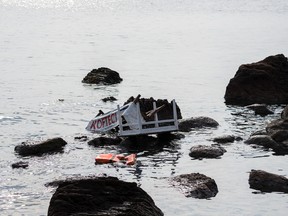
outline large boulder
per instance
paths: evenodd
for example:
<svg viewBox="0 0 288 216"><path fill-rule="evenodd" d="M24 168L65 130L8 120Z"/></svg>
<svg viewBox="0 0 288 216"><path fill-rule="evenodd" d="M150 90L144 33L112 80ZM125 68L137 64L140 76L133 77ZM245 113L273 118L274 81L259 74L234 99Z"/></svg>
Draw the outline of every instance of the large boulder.
<svg viewBox="0 0 288 216"><path fill-rule="evenodd" d="M83 83L92 84L105 84L103 85L115 84L119 83L123 80L119 75L119 73L108 68L102 67L101 68L95 69L94 69L86 75L82 81Z"/></svg>
<svg viewBox="0 0 288 216"><path fill-rule="evenodd" d="M254 63L241 65L235 75L230 81L226 88L225 97L225 103L231 105L246 105L258 103L273 104L283 104L288 103L288 60L283 54L279 54L274 56L270 56L261 61Z"/></svg>
<svg viewBox="0 0 288 216"><path fill-rule="evenodd" d="M219 126L219 123L213 119L212 118L200 116L201 117L193 117L186 119L180 120L179 123L179 130L182 132L188 132L192 130L194 128L198 128L211 127L215 128L215 127Z"/></svg>
<svg viewBox="0 0 288 216"><path fill-rule="evenodd" d="M151 197L135 183L132 183L121 181L114 177L96 177L84 179L71 180L60 182L58 187L51 199L48 211L48 216L66 216L70 215L77 216L83 215L96 216L136 216L134 215L142 216L162 216L164 215L161 210L157 207Z"/></svg>
<svg viewBox="0 0 288 216"><path fill-rule="evenodd" d="M49 139L43 142L37 143L31 143L33 144L23 142L21 145L17 145L14 150L15 150L15 152L22 156L40 156L47 153L47 154L50 153L62 152L64 148L64 147L67 143L66 141L59 137L60 138L55 138Z"/></svg>
<svg viewBox="0 0 288 216"><path fill-rule="evenodd" d="M207 199L213 197L215 197L218 192L218 188L216 183L215 180L202 174L198 173L192 173L190 174L184 174L177 176L174 177L170 179L171 184L177 188L182 192L183 192L186 197L190 197L202 199Z"/></svg>
<svg viewBox="0 0 288 216"><path fill-rule="evenodd" d="M282 176L264 171L260 170L251 170L249 177L249 182L250 188L262 191L263 192L281 192L288 193L288 179L283 176Z"/></svg>

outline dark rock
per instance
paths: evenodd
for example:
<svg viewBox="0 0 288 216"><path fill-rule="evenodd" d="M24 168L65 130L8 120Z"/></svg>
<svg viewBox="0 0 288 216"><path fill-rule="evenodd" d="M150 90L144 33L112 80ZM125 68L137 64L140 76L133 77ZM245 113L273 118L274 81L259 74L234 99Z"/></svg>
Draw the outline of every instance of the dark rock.
<svg viewBox="0 0 288 216"><path fill-rule="evenodd" d="M225 135L223 136L217 137L213 139L214 142L219 143L230 143L234 142L236 138L234 137L236 136L229 135Z"/></svg>
<svg viewBox="0 0 288 216"><path fill-rule="evenodd" d="M120 83L122 80L122 78L120 78L119 73L108 68L100 67L102 68L94 69L86 75L82 81L83 83L92 84L105 84L103 85L115 84Z"/></svg>
<svg viewBox="0 0 288 216"><path fill-rule="evenodd" d="M282 142L288 140L288 130L277 130L279 131L275 131L271 136L272 139L277 142Z"/></svg>
<svg viewBox="0 0 288 216"><path fill-rule="evenodd" d="M288 104L283 110L281 113L281 119L288 119Z"/></svg>
<svg viewBox="0 0 288 216"><path fill-rule="evenodd" d="M230 81L226 88L225 97L225 103L231 105L247 105L256 103L275 104L288 104L288 62L286 57L282 53L274 56L270 56L261 61L254 63L241 65L235 75Z"/></svg>
<svg viewBox="0 0 288 216"><path fill-rule="evenodd" d="M16 168L27 168L28 166L28 162L19 161L19 162L14 163L11 165L13 169Z"/></svg>
<svg viewBox="0 0 288 216"><path fill-rule="evenodd" d="M88 144L89 145L96 146L94 147L104 146L119 145L122 140L122 139L118 137L114 138L108 137L98 137L94 139L89 141Z"/></svg>
<svg viewBox="0 0 288 216"><path fill-rule="evenodd" d="M67 143L66 141L61 138L52 138L54 139L49 139L43 142L36 144L28 144L24 142L24 143L15 147L15 152L22 156L40 156L46 153L49 153L62 152L64 147Z"/></svg>
<svg viewBox="0 0 288 216"><path fill-rule="evenodd" d="M275 120L271 122L266 126L266 130L268 134L272 134L279 130L288 130L288 119L279 119Z"/></svg>
<svg viewBox="0 0 288 216"><path fill-rule="evenodd" d="M172 133L168 132L166 133L161 133L157 134L157 137L159 141L167 141L169 142L175 140L179 140L185 138L185 135L180 133Z"/></svg>
<svg viewBox="0 0 288 216"><path fill-rule="evenodd" d="M145 113L149 111L153 110L153 102L156 102L156 107L161 107L159 106L165 105L165 106L162 110L157 113L158 117L159 120L168 119L173 119L173 104L171 101L169 104L168 100L164 99L160 99L156 100L151 97L152 98L141 98L139 99L140 109L142 113ZM176 107L177 117L178 119L182 119L181 111L179 107L176 102ZM133 96L129 98L124 104L134 101L135 98Z"/></svg>
<svg viewBox="0 0 288 216"><path fill-rule="evenodd" d="M243 138L238 136L234 138L236 139L234 140L238 141L242 141L243 139Z"/></svg>
<svg viewBox="0 0 288 216"><path fill-rule="evenodd" d="M169 151L170 150L174 151L173 150L177 149L177 142L174 141L180 139L184 137L180 134L175 133L169 134L170 133L165 133L159 136L159 133L157 137L148 135L142 135L126 137L120 144L120 146L121 152L136 153L140 153L142 157L143 156L153 155L163 151L164 149Z"/></svg>
<svg viewBox="0 0 288 216"><path fill-rule="evenodd" d="M146 151L148 151L150 155L158 152L163 150L164 144L159 142L159 141L156 137L152 136L144 135L140 135L136 136L133 136L127 137L120 143L121 149L122 147L123 152L135 153Z"/></svg>
<svg viewBox="0 0 288 216"><path fill-rule="evenodd" d="M251 105L245 106L249 109L253 110L255 113L255 115L265 116L271 114L275 113L273 112L267 108L268 107L264 104L253 104Z"/></svg>
<svg viewBox="0 0 288 216"><path fill-rule="evenodd" d="M256 131L251 134L251 138L252 136L261 135L269 135L266 130L267 129L264 129Z"/></svg>
<svg viewBox="0 0 288 216"><path fill-rule="evenodd" d="M88 137L86 136L77 136L79 137L74 137L75 140L78 140L83 142L88 140Z"/></svg>
<svg viewBox="0 0 288 216"><path fill-rule="evenodd" d="M180 120L179 123L179 130L183 132L187 132L191 131L191 129L195 128L212 127L214 128L218 126L219 124L218 122L213 119L212 119L208 117L204 117L200 116L202 117L193 117L186 119Z"/></svg>
<svg viewBox="0 0 288 216"><path fill-rule="evenodd" d="M202 174L198 173L193 173L189 174L184 174L171 178L171 184L179 189L183 192L186 197L192 197L202 199L207 199L211 197L215 197L218 192L218 188L216 183L215 180Z"/></svg>
<svg viewBox="0 0 288 216"><path fill-rule="evenodd" d="M92 216L136 216L134 215L143 216L162 216L164 215L161 210L157 207L151 197L135 183L132 183L121 181L113 177L100 177L94 178L64 182L60 183L57 189L51 198L48 210L48 216L88 215Z"/></svg>
<svg viewBox="0 0 288 216"><path fill-rule="evenodd" d="M190 156L197 159L198 158L217 158L223 155L226 151L223 147L217 146L212 146L200 145L196 145L198 146L193 146L190 150L189 156Z"/></svg>
<svg viewBox="0 0 288 216"><path fill-rule="evenodd" d="M264 135L258 135L250 137L248 140L245 141L246 144L255 144L261 146L265 147L263 148L272 149L275 153L275 154L279 155L283 155L288 154L288 144L286 143L282 143L274 141L270 136Z"/></svg>
<svg viewBox="0 0 288 216"><path fill-rule="evenodd" d="M112 102L117 100L115 97L111 96L109 97L108 97L101 99L103 102L107 102L108 101Z"/></svg>
<svg viewBox="0 0 288 216"><path fill-rule="evenodd" d="M249 177L249 182L250 188L264 192L281 192L288 193L288 179L283 176L278 175L270 173L260 170L251 170Z"/></svg>
<svg viewBox="0 0 288 216"><path fill-rule="evenodd" d="M255 144L261 146L263 146L265 148L272 148L272 149L278 146L279 144L273 140L270 136L266 135L254 135L256 136L251 136L249 139L244 142L244 143L249 144Z"/></svg>

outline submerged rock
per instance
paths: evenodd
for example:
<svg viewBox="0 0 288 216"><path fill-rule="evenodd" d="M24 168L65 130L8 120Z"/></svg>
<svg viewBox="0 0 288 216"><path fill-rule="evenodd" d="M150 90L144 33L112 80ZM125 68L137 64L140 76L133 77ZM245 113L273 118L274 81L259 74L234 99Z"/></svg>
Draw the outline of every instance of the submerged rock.
<svg viewBox="0 0 288 216"><path fill-rule="evenodd" d="M281 118L279 119L274 120L267 125L265 129L257 132L255 132L251 135L249 139L245 141L245 143L250 144L255 144L261 146L262 146L267 149L272 149L275 153L277 155L284 155L288 154L288 118L285 118L284 109L281 114Z"/></svg>
<svg viewBox="0 0 288 216"><path fill-rule="evenodd" d="M13 169L16 168L27 168L28 166L28 162L20 161L15 163L14 163L11 165Z"/></svg>
<svg viewBox="0 0 288 216"><path fill-rule="evenodd" d="M288 143L282 142L277 142L274 140L268 135L258 135L250 137L248 140L245 141L246 144L255 144L263 147L267 149L272 149L275 153L275 154L279 155L283 155L288 154Z"/></svg>
<svg viewBox="0 0 288 216"><path fill-rule="evenodd" d="M64 147L67 143L66 141L61 138L53 138L37 144L29 144L25 143L25 142L20 145L17 145L14 150L15 150L15 152L22 156L40 156L44 154L49 153L62 152L64 148Z"/></svg>
<svg viewBox="0 0 288 216"><path fill-rule="evenodd" d="M243 143L250 144L255 144L261 146L263 146L265 148L272 148L272 149L277 147L279 144L272 139L269 135L254 135L256 136L252 136Z"/></svg>
<svg viewBox="0 0 288 216"><path fill-rule="evenodd" d="M122 140L122 139L118 137L114 138L110 137L97 137L92 140L88 141L88 145L91 145L96 147L103 146L119 145Z"/></svg>
<svg viewBox="0 0 288 216"><path fill-rule="evenodd" d="M288 104L288 60L283 54L279 54L274 56L270 56L261 61L254 63L241 65L235 75L230 81L226 88L225 97L225 103L231 105L247 105L256 103L275 104Z"/></svg>
<svg viewBox="0 0 288 216"><path fill-rule="evenodd" d="M263 192L281 192L288 193L288 179L283 176L278 175L270 173L265 171L259 170L251 170L249 177L249 182L250 188L262 191Z"/></svg>
<svg viewBox="0 0 288 216"><path fill-rule="evenodd" d="M108 68L102 67L101 68L95 69L94 69L86 75L82 81L83 83L92 84L105 84L103 85L115 84L119 83L123 80L119 75L119 73Z"/></svg>
<svg viewBox="0 0 288 216"><path fill-rule="evenodd" d="M213 127L214 128L220 125L219 124L219 123L213 119L212 118L200 116L201 117L193 117L186 119L180 120L179 123L179 130L183 132L188 132L192 130L194 128Z"/></svg>
<svg viewBox="0 0 288 216"><path fill-rule="evenodd" d="M287 141L288 139L288 130L277 130L279 131L275 131L272 135L271 133L271 137L274 141L279 142Z"/></svg>
<svg viewBox="0 0 288 216"><path fill-rule="evenodd" d="M223 155L226 151L224 148L219 146L197 145L198 146L193 146L190 150L189 156L190 156L197 159L200 158L217 158Z"/></svg>
<svg viewBox="0 0 288 216"><path fill-rule="evenodd" d="M215 180L202 174L198 173L192 173L190 174L184 174L174 177L170 179L171 184L183 192L186 197L190 197L202 199L207 199L216 196L218 192L218 188L216 183Z"/></svg>
<svg viewBox="0 0 288 216"><path fill-rule="evenodd" d="M283 130L288 130L288 119L276 119L269 123L266 127L266 131L270 134L272 134L276 132L276 131Z"/></svg>
<svg viewBox="0 0 288 216"><path fill-rule="evenodd" d="M117 100L115 97L111 96L109 97L108 97L101 99L103 102L107 102L108 101L112 102Z"/></svg>
<svg viewBox="0 0 288 216"><path fill-rule="evenodd" d="M273 112L267 108L267 105L263 104L253 104L251 105L245 106L249 109L253 110L255 113L255 115L265 116L271 114L275 113Z"/></svg>
<svg viewBox="0 0 288 216"><path fill-rule="evenodd" d="M288 104L283 110L281 113L281 119L288 119Z"/></svg>
<svg viewBox="0 0 288 216"><path fill-rule="evenodd" d="M217 137L213 139L214 142L219 143L231 143L235 141L235 139L242 139L239 137L236 138L235 136L231 135L225 135L223 136Z"/></svg>
<svg viewBox="0 0 288 216"><path fill-rule="evenodd" d="M121 181L113 177L95 177L95 178L76 180L70 180L66 182L59 182L59 186L51 198L48 210L48 216L82 215L107 216L107 215L112 216L164 216L163 212L157 207L151 197L135 183L132 183Z"/></svg>
<svg viewBox="0 0 288 216"><path fill-rule="evenodd" d="M261 135L269 135L266 130L267 129L260 129L262 130L258 130L252 133L251 136L252 138L252 136Z"/></svg>
<svg viewBox="0 0 288 216"><path fill-rule="evenodd" d="M80 136L74 137L74 140L77 140L83 142L88 140L88 137L84 135L82 136Z"/></svg>
<svg viewBox="0 0 288 216"><path fill-rule="evenodd" d="M164 143L158 141L160 140L153 136L143 135L136 135L138 136L134 136L126 137L120 144L120 146L123 152L136 153L143 152L144 150L147 154L148 155L156 153L162 151L164 146Z"/></svg>
<svg viewBox="0 0 288 216"><path fill-rule="evenodd" d="M158 134L157 136L149 135L142 135L132 136L124 138L120 145L121 152L136 153L140 153L142 157L143 156L153 155L168 149L175 149L178 144L174 141L186 137L181 134L175 133L164 133L162 134Z"/></svg>

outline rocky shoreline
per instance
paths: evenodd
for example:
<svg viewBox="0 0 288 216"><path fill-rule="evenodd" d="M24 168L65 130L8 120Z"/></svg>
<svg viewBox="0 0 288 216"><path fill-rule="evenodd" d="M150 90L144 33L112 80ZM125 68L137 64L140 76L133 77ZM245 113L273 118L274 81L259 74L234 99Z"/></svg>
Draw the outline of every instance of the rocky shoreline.
<svg viewBox="0 0 288 216"><path fill-rule="evenodd" d="M57 185L57 189L50 201L48 216L66 215L163 215L162 211L157 207L151 197L135 183L126 182L107 176L109 177L83 179L65 180ZM283 55L269 56L262 61L255 63L242 65L231 80L226 89L225 98L226 105L236 105L255 111L255 115L266 116L274 112L266 108L266 104L287 104L288 87L288 67L287 58ZM246 140L236 136L223 134L223 136L207 141L207 145L193 145L187 154L194 160L205 160L220 159L226 152L224 144L237 141L244 145L252 145L272 152L276 155L288 155L288 106L286 106L279 117L266 125L262 131L255 132ZM101 148L113 145L118 153L139 153L145 151L146 155L163 151L164 146L168 146L190 133L204 128L208 130L217 128L220 124L210 117L201 116L197 117L190 117L179 120L179 132L159 135L160 136L142 136L121 138L114 134L107 136L99 136L92 139L85 137L74 137L96 148ZM201 173L187 173L169 179L166 183L179 190L184 196L202 199L210 199L220 193L215 180ZM251 169L248 181L251 189L258 190L262 192L279 192L288 193L287 186L288 178L264 171ZM59 136L40 143L22 143L15 147L15 152L19 157L34 156L40 157L46 154L61 154L68 143ZM116 84L122 81L118 73L108 68L102 68L89 72L93 78L84 78L82 82L92 84ZM12 168L29 168L28 160L20 161L12 164ZM182 117L180 107L177 108L178 116ZM164 100L156 100L159 104L168 102ZM142 100L144 104L151 99ZM111 98L112 102L118 99ZM130 98L126 101L134 100Z"/></svg>

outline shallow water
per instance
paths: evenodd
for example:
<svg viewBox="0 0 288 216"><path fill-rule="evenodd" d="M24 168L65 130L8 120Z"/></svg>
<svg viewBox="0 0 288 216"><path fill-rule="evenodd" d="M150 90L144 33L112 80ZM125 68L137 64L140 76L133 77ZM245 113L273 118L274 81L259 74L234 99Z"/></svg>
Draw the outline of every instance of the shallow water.
<svg viewBox="0 0 288 216"><path fill-rule="evenodd" d="M244 140L253 132L264 127L270 121L278 117L282 108L275 106L270 107L276 114L264 118L256 116L250 111L241 108L225 106L224 101L225 88L241 64L259 61L268 56L286 52L288 47L287 1L251 1L221 0L217 1L171 0L130 0L93 0L40 0L1 0L0 5L0 63L1 67L0 94L0 144L1 148L0 167L0 215L46 215L49 203L55 188L48 188L43 185L51 181L77 175L112 175L124 180L137 182L154 200L157 206L167 215L286 215L288 203L287 195L279 193L254 194L254 190L249 189L248 178L250 169L260 169L287 176L287 156L275 156L270 152L252 148L240 141L224 146L227 151L220 159L191 160L188 153L191 146L201 144L212 144L211 139L218 135L229 134L241 136ZM86 124L100 109L107 111L116 107L117 103L122 104L128 97L139 94L145 97L176 99L184 118L195 116L208 116L219 122L220 126L216 129L195 130L187 134L185 138L165 147L162 151L145 156L147 152L140 152L137 165L132 167L105 165L95 166L94 159L97 154L109 151L116 152L115 148L96 148L88 146L86 142L75 141L73 137L81 135L94 136L85 131ZM206 200L187 198L168 184L168 177L191 172L199 172L215 179L219 192L216 197ZM21 158L14 155L14 147L25 140L41 140L61 135L68 143L63 153L41 157L31 157ZM108 67L119 72L124 81L120 85L110 86L91 86L80 83L82 79L91 69L99 67ZM29 161L29 168L24 170L11 168L11 164L20 160ZM100 99L111 95L119 99L114 103L103 103Z"/></svg>

